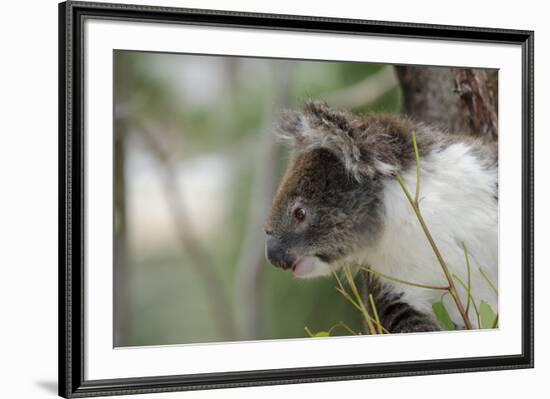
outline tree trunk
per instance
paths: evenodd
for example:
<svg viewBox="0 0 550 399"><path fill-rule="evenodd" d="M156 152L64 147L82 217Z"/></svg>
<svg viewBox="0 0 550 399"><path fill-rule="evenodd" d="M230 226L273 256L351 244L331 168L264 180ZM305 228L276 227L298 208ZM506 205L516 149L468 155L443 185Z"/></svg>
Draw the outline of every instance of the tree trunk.
<svg viewBox="0 0 550 399"><path fill-rule="evenodd" d="M438 126L452 134L464 134L482 138L488 141L496 140L498 136L497 97L496 93L498 82L497 71L479 69L414 66L397 66L396 71L402 89L403 99L403 111L408 115L419 121Z"/></svg>

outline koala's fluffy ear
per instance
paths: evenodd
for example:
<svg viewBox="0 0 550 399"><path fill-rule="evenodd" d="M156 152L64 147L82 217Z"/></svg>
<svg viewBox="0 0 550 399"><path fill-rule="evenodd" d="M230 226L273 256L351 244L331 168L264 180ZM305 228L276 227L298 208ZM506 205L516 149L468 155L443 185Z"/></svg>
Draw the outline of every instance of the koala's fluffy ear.
<svg viewBox="0 0 550 399"><path fill-rule="evenodd" d="M358 119L351 114L331 108L325 102L306 102L303 112L289 111L284 114L279 125L279 135L282 139L290 141L297 151L306 151L316 148L324 148L330 151L340 159L348 171L359 181L364 175L371 176L373 171L367 160L366 148L362 148L363 140L363 133Z"/></svg>

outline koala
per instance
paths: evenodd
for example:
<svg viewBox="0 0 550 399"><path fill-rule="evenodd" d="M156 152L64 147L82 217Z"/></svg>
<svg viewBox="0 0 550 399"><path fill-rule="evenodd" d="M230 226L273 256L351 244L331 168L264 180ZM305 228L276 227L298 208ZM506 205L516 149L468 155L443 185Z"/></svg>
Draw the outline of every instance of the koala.
<svg viewBox="0 0 550 399"><path fill-rule="evenodd" d="M484 300L498 310L497 295L480 272L480 267L495 284L498 280L498 152L496 143L486 143L471 137L453 135L402 116L373 114L360 116L332 108L322 102L307 102L302 111L285 112L279 124L279 136L290 143L293 149L289 164L276 193L265 227L266 239L266 257L272 265L291 272L296 278L308 278L331 275L345 265L352 266L362 265L398 279L431 286L447 286L448 282L409 202L395 176L399 174L414 197L416 183L416 162L412 137L415 131L420 158L420 208L425 221L450 271L466 282L468 278L463 242L467 249L471 266L471 293L477 302ZM442 328L433 316L432 304L442 298L442 290L413 287L370 275L366 278L368 288L375 298L382 324L391 332L435 331ZM450 295L444 295L443 300L453 322L460 328L464 328L464 322ZM467 291L456 283L457 292L463 303L467 304ZM468 315L476 327L477 317L471 305Z"/></svg>

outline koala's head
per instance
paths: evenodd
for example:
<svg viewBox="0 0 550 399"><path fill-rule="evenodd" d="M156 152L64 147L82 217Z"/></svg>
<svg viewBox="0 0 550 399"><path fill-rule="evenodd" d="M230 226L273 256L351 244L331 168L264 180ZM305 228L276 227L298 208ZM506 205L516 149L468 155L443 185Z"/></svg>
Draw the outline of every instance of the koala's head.
<svg viewBox="0 0 550 399"><path fill-rule="evenodd" d="M366 152L360 147L363 140L358 132L361 128L359 120L349 114L333 110L323 103L307 103L303 112L286 114L280 126L280 134L292 143L294 151L287 170L276 193L266 227L266 256L273 265L285 269L291 269L296 277L312 277L329 274L352 257L367 243L375 238L381 223L381 179L365 161Z"/></svg>

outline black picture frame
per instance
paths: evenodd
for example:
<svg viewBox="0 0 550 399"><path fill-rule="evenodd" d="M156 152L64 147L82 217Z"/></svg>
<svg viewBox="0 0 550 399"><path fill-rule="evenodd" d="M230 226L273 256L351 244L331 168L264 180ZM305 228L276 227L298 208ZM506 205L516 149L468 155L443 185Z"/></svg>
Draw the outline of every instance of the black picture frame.
<svg viewBox="0 0 550 399"><path fill-rule="evenodd" d="M68 1L59 5L59 344L59 394L67 398L92 396L220 388L403 376L526 368L534 367L534 263L533 149L534 145L533 118L534 78L534 32L515 30L326 18L305 16L261 14L221 11ZM522 355L369 364L184 375L97 380L85 380L84 375L84 187L84 155L85 135L83 124L83 20L90 17L103 19L194 24L218 26L384 36L404 38L424 38L521 45L522 51L522 296Z"/></svg>

